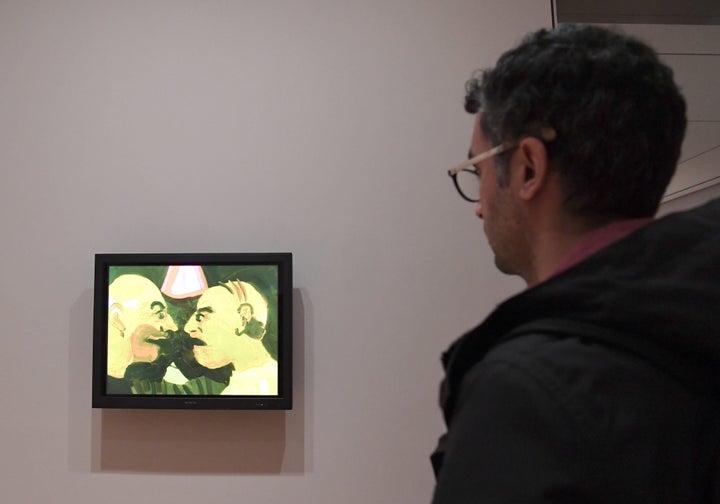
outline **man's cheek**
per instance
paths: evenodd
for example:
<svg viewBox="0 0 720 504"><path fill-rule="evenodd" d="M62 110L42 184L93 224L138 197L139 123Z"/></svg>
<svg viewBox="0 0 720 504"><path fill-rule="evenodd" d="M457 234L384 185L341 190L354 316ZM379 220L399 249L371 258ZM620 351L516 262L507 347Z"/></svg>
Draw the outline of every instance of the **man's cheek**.
<svg viewBox="0 0 720 504"><path fill-rule="evenodd" d="M132 337L132 344L134 359L137 362L151 362L158 358L159 348L155 343L166 339L166 334L149 324L145 324L137 327Z"/></svg>

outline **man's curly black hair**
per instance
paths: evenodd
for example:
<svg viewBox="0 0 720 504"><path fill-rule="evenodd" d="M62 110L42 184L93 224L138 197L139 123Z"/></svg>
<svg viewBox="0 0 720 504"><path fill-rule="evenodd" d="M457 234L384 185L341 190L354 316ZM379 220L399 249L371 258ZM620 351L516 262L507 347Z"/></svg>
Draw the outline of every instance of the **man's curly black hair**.
<svg viewBox="0 0 720 504"><path fill-rule="evenodd" d="M657 54L640 40L602 28L590 26L563 25L551 31L542 29L527 36L519 46L502 55L494 68L476 72L466 85L465 109L471 113L481 112L481 126L483 133L494 145L529 135L538 136L540 128L553 128L557 134L556 140L546 143L551 168L561 174L567 210L584 219L601 222L619 218L649 217L655 214L663 194L675 171L687 122L685 101L673 79L672 70L659 61ZM498 160L500 184L507 176L504 172L507 153Z"/></svg>

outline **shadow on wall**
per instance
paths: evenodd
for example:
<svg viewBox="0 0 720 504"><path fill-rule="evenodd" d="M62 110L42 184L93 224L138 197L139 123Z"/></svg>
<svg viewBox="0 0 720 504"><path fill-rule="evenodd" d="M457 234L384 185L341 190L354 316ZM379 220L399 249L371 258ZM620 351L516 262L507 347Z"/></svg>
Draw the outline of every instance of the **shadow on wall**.
<svg viewBox="0 0 720 504"><path fill-rule="evenodd" d="M78 389L87 391L86 397L71 397L71 402L82 404L79 411L70 410L70 415L91 416L89 430L70 428L70 468L82 472L117 472L251 474L305 473L312 470L312 446L305 427L312 424L306 415L310 409L305 392L305 311L300 290L295 288L293 298L294 342L294 409L290 411L210 410L156 410L90 409L90 389L84 385ZM72 312L90 313L92 302L86 302L89 295L81 297ZM86 345L93 337L80 327L70 327L74 335L81 334ZM71 390L79 390L71 384L76 380L70 375ZM87 363L70 369L87 369ZM70 349L70 356L78 355ZM82 342L76 340L71 347ZM89 461L86 456L89 447Z"/></svg>
<svg viewBox="0 0 720 504"><path fill-rule="evenodd" d="M174 473L232 473L271 474L283 472L283 466L286 443L286 411L207 411L158 410L102 410L99 436L92 436L100 445L99 471L161 472Z"/></svg>

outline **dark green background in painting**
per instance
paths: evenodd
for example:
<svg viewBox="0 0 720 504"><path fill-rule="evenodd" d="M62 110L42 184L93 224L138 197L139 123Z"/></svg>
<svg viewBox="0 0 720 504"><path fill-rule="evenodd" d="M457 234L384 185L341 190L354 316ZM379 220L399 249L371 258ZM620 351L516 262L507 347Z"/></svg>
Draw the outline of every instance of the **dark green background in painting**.
<svg viewBox="0 0 720 504"><path fill-rule="evenodd" d="M274 265L201 265L209 287L217 286L222 282L237 280L250 283L261 293L268 303L268 317L266 325L266 334L263 340L263 344L274 359L278 359L278 267ZM149 279L160 288L168 271L168 266L109 266L109 283L119 276L125 274L136 274L141 275ZM196 308L198 297L182 299L174 299L163 295L167 303L169 313L178 326L178 330L182 331L186 323Z"/></svg>

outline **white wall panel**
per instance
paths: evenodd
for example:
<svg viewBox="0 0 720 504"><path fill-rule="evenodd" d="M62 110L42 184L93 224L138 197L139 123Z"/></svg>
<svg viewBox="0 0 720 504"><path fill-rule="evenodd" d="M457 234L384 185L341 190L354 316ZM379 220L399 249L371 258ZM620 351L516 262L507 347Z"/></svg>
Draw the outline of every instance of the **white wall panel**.
<svg viewBox="0 0 720 504"><path fill-rule="evenodd" d="M427 457L442 429L436 402L440 351L521 284L496 272L472 206L459 200L445 170L466 156L472 118L462 111L463 84L474 68L489 65L528 31L550 24L550 3L533 0L435 1L168 1L0 1L0 228L3 232L0 303L5 341L0 376L4 406L0 419L1 466L3 502L158 503L232 502L337 504L428 502L434 482ZM162 251L289 251L294 253L297 354L296 409L289 413L91 411L90 395L93 253Z"/></svg>

